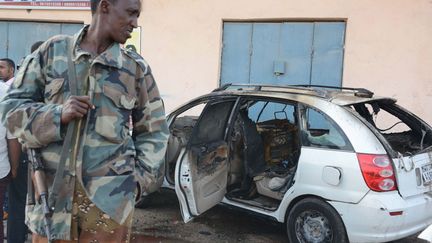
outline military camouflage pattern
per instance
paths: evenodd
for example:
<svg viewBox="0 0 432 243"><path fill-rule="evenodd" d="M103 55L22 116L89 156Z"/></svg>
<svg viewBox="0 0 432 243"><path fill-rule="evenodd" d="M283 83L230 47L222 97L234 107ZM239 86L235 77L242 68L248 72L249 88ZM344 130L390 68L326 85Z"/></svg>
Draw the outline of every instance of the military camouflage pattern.
<svg viewBox="0 0 432 243"><path fill-rule="evenodd" d="M163 105L159 92L148 65L139 55L123 49L116 42L96 58L79 48L79 44L86 32L86 27L73 37L74 48L73 59L76 70L78 94L83 95L87 94L86 89L91 95L95 109L89 110L88 125L84 117L80 131L75 131L71 144L76 146L71 148L72 156L66 161L64 183L61 188L52 220L52 238L70 240L73 194L76 180L82 183L89 199L100 209L116 222L123 224L134 207L135 191L138 185L139 194L149 193L157 189L164 174L164 157L169 132L167 127ZM62 105L70 95L67 58L67 42L68 36L56 36L47 41L36 51L27 57L19 71L11 88L0 104L2 119L14 136L18 137L25 146L33 148L41 148L43 161L46 167L47 182L51 187L62 149L62 139L65 135L67 126L60 125ZM41 206L37 204L26 207L26 221L33 232L44 235ZM128 134L131 118L133 126L133 135Z"/></svg>

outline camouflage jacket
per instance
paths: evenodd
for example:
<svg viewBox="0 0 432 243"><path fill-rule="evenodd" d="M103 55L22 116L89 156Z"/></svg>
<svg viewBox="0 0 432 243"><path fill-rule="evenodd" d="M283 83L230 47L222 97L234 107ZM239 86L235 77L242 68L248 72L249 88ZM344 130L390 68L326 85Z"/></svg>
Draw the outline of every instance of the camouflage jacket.
<svg viewBox="0 0 432 243"><path fill-rule="evenodd" d="M76 71L78 94L84 95L86 87L93 93L92 99L95 109L89 110L89 119L79 132L75 131L72 143L72 156L66 160L64 180L52 219L52 231L55 239L70 239L71 210L75 180L82 183L90 200L100 209L117 222L122 223L133 209L137 186L144 194L156 190L156 181L163 178L164 158L168 136L168 132L163 105L159 92L148 65L138 54L122 49L117 42L95 58L81 49L79 45L88 28L84 28L74 36L56 36L48 40L36 51L26 58L6 96L0 104L0 112L2 120L13 134L29 148L41 148L41 153L46 168L47 184L51 187L60 156L67 126L60 123L63 102L70 96L67 57L68 39L73 39L74 51L72 57ZM37 202L36 205L28 205L26 209L26 220L31 229L41 235L45 235L42 222L42 210ZM130 118L132 122L133 132L130 136Z"/></svg>

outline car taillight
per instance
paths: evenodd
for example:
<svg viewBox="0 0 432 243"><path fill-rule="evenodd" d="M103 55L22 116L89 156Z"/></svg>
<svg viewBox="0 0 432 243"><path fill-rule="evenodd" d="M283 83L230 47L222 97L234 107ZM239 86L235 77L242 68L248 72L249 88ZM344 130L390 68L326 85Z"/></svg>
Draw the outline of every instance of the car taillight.
<svg viewBox="0 0 432 243"><path fill-rule="evenodd" d="M362 173L366 183L371 190L379 192L390 191L397 190L396 180L394 172L391 161L387 155L361 154L357 154L358 159Z"/></svg>

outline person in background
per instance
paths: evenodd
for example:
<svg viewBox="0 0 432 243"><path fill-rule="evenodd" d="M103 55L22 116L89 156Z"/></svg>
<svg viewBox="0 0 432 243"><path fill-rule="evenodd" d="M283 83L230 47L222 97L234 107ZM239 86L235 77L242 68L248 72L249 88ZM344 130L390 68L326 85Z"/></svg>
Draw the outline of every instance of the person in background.
<svg viewBox="0 0 432 243"><path fill-rule="evenodd" d="M15 64L12 59L7 58L4 58L0 59L0 80L1 80L6 83L7 86L10 86L14 79L15 68ZM9 215L8 210L9 212L8 205L8 192L6 189L5 193L3 207L3 212L2 214L3 220L7 220Z"/></svg>
<svg viewBox="0 0 432 243"><path fill-rule="evenodd" d="M19 162L19 158L21 153L21 148L19 143L17 139L12 137L12 136L7 130L4 125L0 123L0 215L4 214L3 213L3 208L5 193L11 177L16 177L16 171L10 169L12 168L16 168ZM4 83L0 81L0 98L4 97L9 87ZM4 234L3 219L0 222L0 242L4 242Z"/></svg>
<svg viewBox="0 0 432 243"><path fill-rule="evenodd" d="M34 52L43 42L44 41L38 41L32 44L34 45L31 46L30 53ZM16 71L20 70L19 69L22 65L25 58L24 56L16 65Z"/></svg>
<svg viewBox="0 0 432 243"><path fill-rule="evenodd" d="M0 80L3 80L9 87L12 82L13 82L14 78L15 68L15 64L11 59L7 58L3 58L1 59L0 60Z"/></svg>
<svg viewBox="0 0 432 243"><path fill-rule="evenodd" d="M12 178L9 185L8 190L8 205L9 215L7 221L7 243L24 243L26 240L28 231L27 227L25 223L25 207L26 203L27 187L28 165L27 156L25 152L20 152L20 159L17 168L12 168L13 171L16 171L16 177ZM44 41L39 41L34 43L31 47L31 53L33 53Z"/></svg>

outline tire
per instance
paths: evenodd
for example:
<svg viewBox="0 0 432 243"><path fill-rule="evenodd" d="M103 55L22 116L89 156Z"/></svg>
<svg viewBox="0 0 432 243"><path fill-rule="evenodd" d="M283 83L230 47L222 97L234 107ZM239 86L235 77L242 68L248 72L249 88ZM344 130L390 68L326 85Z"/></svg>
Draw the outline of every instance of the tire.
<svg viewBox="0 0 432 243"><path fill-rule="evenodd" d="M330 205L324 201L317 198L307 198L296 203L289 213L286 225L289 242L294 243L319 243L323 242L328 243L349 243L345 228L341 218L337 211Z"/></svg>

